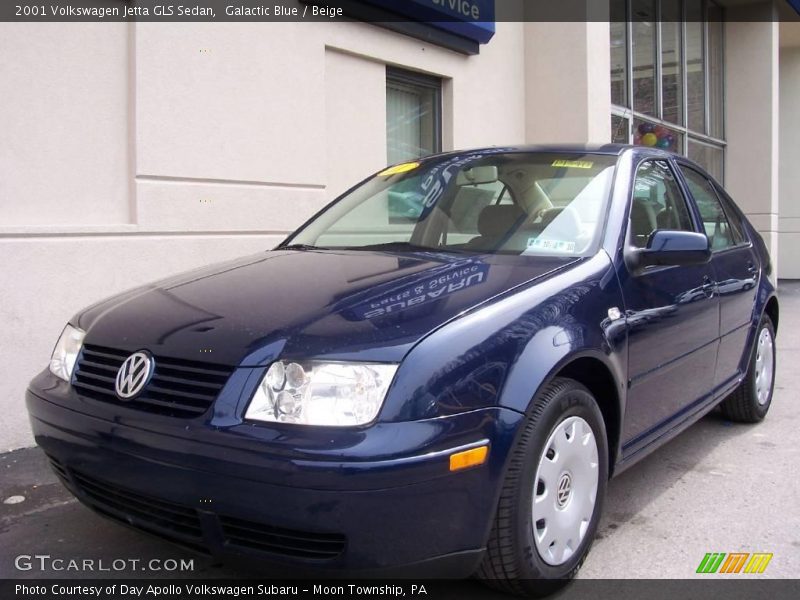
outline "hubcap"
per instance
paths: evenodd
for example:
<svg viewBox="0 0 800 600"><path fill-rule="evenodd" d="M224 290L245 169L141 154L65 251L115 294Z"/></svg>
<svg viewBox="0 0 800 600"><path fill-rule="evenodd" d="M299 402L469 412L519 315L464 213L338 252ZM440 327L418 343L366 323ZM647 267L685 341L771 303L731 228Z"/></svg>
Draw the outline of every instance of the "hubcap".
<svg viewBox="0 0 800 600"><path fill-rule="evenodd" d="M576 551L585 536L594 513L599 477L598 448L594 434L588 423L583 418L572 416L559 423L549 437L539 461L534 484L532 515L533 536L540 556L548 565L560 565L567 561Z"/></svg>
<svg viewBox="0 0 800 600"><path fill-rule="evenodd" d="M567 504L571 496L571 489L572 485L571 481L571 477L569 473L564 473L559 480L556 501L558 508L564 508Z"/></svg>
<svg viewBox="0 0 800 600"><path fill-rule="evenodd" d="M772 336L768 328L764 327L761 331L759 335L756 351L755 378L755 389L759 405L764 405L769 400L772 388L774 365L774 344Z"/></svg>

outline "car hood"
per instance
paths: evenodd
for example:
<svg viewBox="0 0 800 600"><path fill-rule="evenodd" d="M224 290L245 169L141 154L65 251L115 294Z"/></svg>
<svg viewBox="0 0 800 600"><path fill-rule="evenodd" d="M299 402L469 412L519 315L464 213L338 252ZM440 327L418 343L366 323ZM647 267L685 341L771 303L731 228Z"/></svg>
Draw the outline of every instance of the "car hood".
<svg viewBox="0 0 800 600"><path fill-rule="evenodd" d="M76 320L76 324L87 332L86 343L133 352L144 348L159 356L230 365L254 366L266 364L279 355L286 358L356 359L378 361L399 361L417 341L456 316L513 288L578 261L574 258L466 255L356 251L297 251L278 250L194 271L113 297L86 310Z"/></svg>

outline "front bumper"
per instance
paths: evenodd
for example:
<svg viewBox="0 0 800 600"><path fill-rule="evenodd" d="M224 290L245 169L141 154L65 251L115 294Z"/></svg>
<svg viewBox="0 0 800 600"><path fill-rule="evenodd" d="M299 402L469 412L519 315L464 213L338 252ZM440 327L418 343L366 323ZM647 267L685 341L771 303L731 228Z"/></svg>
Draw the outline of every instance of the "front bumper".
<svg viewBox="0 0 800 600"><path fill-rule="evenodd" d="M45 372L33 380L26 399L35 439L51 459L60 478L81 501L107 516L217 557L249 557L266 566L290 567L297 575L344 573L448 577L468 576L480 561L495 511L506 456L523 415L498 407L425 421L379 424L360 430L309 431L294 427L257 427L241 423L223 427L213 425L213 418L202 423L120 410L112 420L90 413L91 404L73 399L74 389ZM491 446L486 464L453 474L448 471L450 453L485 441Z"/></svg>

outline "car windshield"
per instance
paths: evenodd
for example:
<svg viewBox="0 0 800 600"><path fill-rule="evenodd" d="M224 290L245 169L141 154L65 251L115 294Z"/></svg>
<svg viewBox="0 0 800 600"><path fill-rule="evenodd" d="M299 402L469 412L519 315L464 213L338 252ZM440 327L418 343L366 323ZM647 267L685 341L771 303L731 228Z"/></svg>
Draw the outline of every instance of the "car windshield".
<svg viewBox="0 0 800 600"><path fill-rule="evenodd" d="M361 250L463 252L529 255L583 256L595 252L602 230L617 156L582 153L540 153L485 151L450 155L391 166L344 195L293 236L283 247Z"/></svg>

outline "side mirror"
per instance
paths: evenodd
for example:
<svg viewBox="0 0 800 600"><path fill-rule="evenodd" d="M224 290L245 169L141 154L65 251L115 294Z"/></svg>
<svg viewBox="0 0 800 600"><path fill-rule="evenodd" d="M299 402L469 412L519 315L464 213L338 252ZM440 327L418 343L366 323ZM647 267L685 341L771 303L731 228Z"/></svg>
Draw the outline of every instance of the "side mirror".
<svg viewBox="0 0 800 600"><path fill-rule="evenodd" d="M650 266L677 266L700 265L709 262L711 255L709 240L704 234L692 232L667 230L656 230L650 235L646 248L634 251L632 255L635 269L640 269Z"/></svg>

